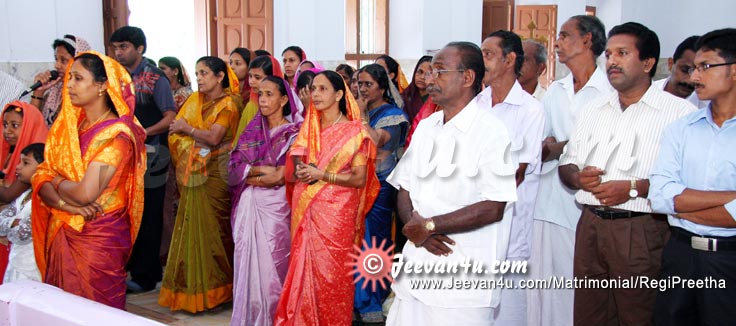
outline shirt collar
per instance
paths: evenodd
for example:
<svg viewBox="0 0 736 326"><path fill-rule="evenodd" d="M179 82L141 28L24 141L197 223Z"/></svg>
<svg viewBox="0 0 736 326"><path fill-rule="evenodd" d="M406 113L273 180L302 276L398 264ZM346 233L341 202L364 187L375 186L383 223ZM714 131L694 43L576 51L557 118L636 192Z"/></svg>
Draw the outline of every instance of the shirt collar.
<svg viewBox="0 0 736 326"><path fill-rule="evenodd" d="M594 72L588 81L580 90L590 87L604 93L612 89L611 85L607 78L607 76L602 67L597 66ZM561 86L566 89L573 91L574 89L574 85L573 76L570 72L567 76L560 80Z"/></svg>
<svg viewBox="0 0 736 326"><path fill-rule="evenodd" d="M509 93L504 100L503 103L505 103L518 106L522 105L524 100L524 94L525 92L521 86L518 81L515 81Z"/></svg>
<svg viewBox="0 0 736 326"><path fill-rule="evenodd" d="M688 125L691 125L703 119L704 119L709 123L713 124L712 112L711 109L710 104L707 108L696 111L697 113L690 116L688 120Z"/></svg>
<svg viewBox="0 0 736 326"><path fill-rule="evenodd" d="M660 90L658 86L652 83L640 100L633 104L643 103L652 108L656 110L661 110L657 97L662 96L664 91ZM616 108L620 107L619 95L617 91L616 91L609 97L608 101L610 105Z"/></svg>
<svg viewBox="0 0 736 326"><path fill-rule="evenodd" d="M448 126L454 126L463 133L467 132L473 122L478 114L479 108L475 100L471 100L468 104L449 121L443 125ZM444 109L440 114L436 114L436 119L434 122L434 126L442 126L444 119Z"/></svg>
<svg viewBox="0 0 736 326"><path fill-rule="evenodd" d="M145 65L146 67L147 62L145 57L142 57L141 63L132 71L129 73L132 75L137 75L141 73L144 69Z"/></svg>

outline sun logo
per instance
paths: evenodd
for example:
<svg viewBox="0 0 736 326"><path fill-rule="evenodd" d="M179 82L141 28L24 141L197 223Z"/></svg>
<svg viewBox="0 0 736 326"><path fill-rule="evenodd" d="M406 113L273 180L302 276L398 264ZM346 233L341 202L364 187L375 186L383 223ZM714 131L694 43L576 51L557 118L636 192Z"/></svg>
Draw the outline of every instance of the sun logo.
<svg viewBox="0 0 736 326"><path fill-rule="evenodd" d="M370 247L364 239L362 245L364 249L354 245L355 253L348 255L354 260L346 265L353 267L348 275L355 276L354 283L355 284L364 279L362 287L364 290L370 282L372 291L376 291L376 285L380 284L383 289L388 289L389 284L394 281L391 275L391 270L393 262L391 253L396 245L392 245L384 250L380 248L385 248L386 239L382 240L379 246L376 246L376 238L372 236L372 243Z"/></svg>

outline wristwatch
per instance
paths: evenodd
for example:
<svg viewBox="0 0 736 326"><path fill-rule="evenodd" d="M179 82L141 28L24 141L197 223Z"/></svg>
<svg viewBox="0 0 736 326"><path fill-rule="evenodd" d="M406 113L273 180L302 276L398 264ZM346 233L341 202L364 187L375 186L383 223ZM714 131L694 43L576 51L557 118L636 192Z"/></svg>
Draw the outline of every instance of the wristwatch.
<svg viewBox="0 0 736 326"><path fill-rule="evenodd" d="M631 187L629 193L630 198L633 199L637 197L638 197L639 194L637 189L636 188L636 180L632 179L630 182Z"/></svg>
<svg viewBox="0 0 736 326"><path fill-rule="evenodd" d="M435 224L432 218L429 218L425 220L424 225L426 230L430 233L434 233L435 229Z"/></svg>

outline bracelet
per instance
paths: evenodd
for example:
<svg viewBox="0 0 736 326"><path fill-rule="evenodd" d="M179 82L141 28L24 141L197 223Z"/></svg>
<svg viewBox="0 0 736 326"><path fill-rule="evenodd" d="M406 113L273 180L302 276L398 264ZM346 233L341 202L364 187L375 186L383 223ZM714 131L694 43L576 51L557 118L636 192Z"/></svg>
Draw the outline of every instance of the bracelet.
<svg viewBox="0 0 736 326"><path fill-rule="evenodd" d="M42 97L37 96L33 95L30 96L32 97L30 98L35 99L43 101L44 98Z"/></svg>
<svg viewBox="0 0 736 326"><path fill-rule="evenodd" d="M256 178L256 182L260 183L261 181L262 176L260 175Z"/></svg>
<svg viewBox="0 0 736 326"><path fill-rule="evenodd" d="M59 205L58 209L61 210L66 204L66 202L62 199L60 198L58 202L58 207Z"/></svg>
<svg viewBox="0 0 736 326"><path fill-rule="evenodd" d="M193 126L190 132L190 134L193 138L194 134L194 133L196 130Z"/></svg>

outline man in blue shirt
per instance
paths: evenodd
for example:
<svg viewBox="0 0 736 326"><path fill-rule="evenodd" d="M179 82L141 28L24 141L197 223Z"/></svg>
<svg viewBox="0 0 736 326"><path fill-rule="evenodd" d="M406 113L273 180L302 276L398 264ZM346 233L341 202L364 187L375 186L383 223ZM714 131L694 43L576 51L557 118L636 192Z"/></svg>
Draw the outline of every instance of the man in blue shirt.
<svg viewBox="0 0 736 326"><path fill-rule="evenodd" d="M657 161L651 173L649 197L653 211L667 213L672 235L662 252L662 280L682 281L659 293L655 304L654 325L727 325L736 321L736 312L730 304L736 295L736 150L736 40L736 29L721 29L704 34L696 44L694 68L690 69L691 79L700 100L711 100L710 106L675 121L668 127L663 136ZM701 283L688 284L690 279Z"/></svg>

